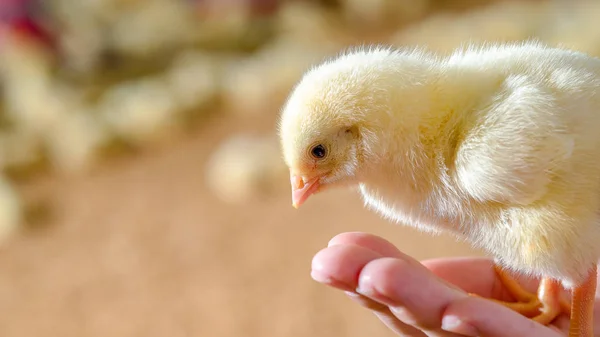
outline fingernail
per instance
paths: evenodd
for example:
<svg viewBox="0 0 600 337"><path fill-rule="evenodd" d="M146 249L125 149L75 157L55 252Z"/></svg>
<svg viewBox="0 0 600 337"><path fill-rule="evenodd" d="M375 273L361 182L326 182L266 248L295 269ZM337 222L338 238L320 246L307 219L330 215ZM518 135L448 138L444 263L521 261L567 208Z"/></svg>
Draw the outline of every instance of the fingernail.
<svg viewBox="0 0 600 337"><path fill-rule="evenodd" d="M327 244L327 247L335 246L340 245L336 242L336 238L332 238Z"/></svg>
<svg viewBox="0 0 600 337"><path fill-rule="evenodd" d="M331 278L329 276L325 275L319 271L317 270L312 270L310 274L313 279L318 282L325 283L329 283L331 282Z"/></svg>
<svg viewBox="0 0 600 337"><path fill-rule="evenodd" d="M369 297L373 295L374 295L374 293L372 285L372 280L370 275L361 275L358 281L358 284L356 289L354 290L359 294Z"/></svg>
<svg viewBox="0 0 600 337"><path fill-rule="evenodd" d="M360 287L360 284L355 290L356 293L367 297L373 297L375 294L373 290L374 289L367 288L367 289Z"/></svg>
<svg viewBox="0 0 600 337"><path fill-rule="evenodd" d="M464 322L459 318L452 315L448 315L443 317L441 326L442 330L449 332L460 334L465 336L469 336L476 337L480 335L476 328L471 325Z"/></svg>
<svg viewBox="0 0 600 337"><path fill-rule="evenodd" d="M389 305L398 305L397 301L395 301L384 295L379 292L373 288L371 287L362 287L359 285L354 291L358 294L370 299L371 299L382 304Z"/></svg>
<svg viewBox="0 0 600 337"><path fill-rule="evenodd" d="M333 278L327 275L320 273L317 271L312 271L311 273L311 277L316 281L323 284L347 291L353 291L353 287L348 285Z"/></svg>
<svg viewBox="0 0 600 337"><path fill-rule="evenodd" d="M361 295L356 293L352 291L345 291L345 294L350 297L353 298L361 298Z"/></svg>

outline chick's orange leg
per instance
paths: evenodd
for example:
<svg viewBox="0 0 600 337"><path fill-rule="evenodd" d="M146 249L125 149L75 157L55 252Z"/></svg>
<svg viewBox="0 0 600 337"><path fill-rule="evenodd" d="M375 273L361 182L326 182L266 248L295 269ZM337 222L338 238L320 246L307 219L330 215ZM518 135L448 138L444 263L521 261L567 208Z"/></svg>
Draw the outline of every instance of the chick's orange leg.
<svg viewBox="0 0 600 337"><path fill-rule="evenodd" d="M580 285L576 286L573 290L572 296L570 322L569 337L593 337L593 312L595 299L595 295L597 283L597 268L595 265L590 271L589 275L585 281Z"/></svg>

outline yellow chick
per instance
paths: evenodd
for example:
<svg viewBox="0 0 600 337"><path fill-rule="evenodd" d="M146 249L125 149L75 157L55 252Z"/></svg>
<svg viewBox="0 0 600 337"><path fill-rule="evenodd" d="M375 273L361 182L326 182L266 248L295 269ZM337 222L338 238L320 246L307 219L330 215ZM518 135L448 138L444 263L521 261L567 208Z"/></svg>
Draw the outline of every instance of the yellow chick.
<svg viewBox="0 0 600 337"><path fill-rule="evenodd" d="M596 285L596 266L600 253L600 164L600 60L579 52L549 47L535 41L462 47L445 57L420 49L400 50L384 47L352 49L309 70L294 88L283 108L278 128L285 161L290 170L293 205L298 208L313 194L337 186L358 186L366 206L392 221L407 224L426 231L451 233L487 251L495 257L498 274L519 301L503 304L543 324L549 324L563 309L571 313L571 337L591 337L593 304ZM538 294L526 293L506 272L506 268L542 278ZM561 284L572 291L570 308L557 299Z"/></svg>

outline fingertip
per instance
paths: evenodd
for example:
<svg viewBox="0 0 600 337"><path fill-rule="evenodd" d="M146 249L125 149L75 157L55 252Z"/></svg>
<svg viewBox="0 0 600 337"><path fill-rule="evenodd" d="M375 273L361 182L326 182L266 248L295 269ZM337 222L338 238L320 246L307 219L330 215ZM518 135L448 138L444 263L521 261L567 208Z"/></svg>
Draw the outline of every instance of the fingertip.
<svg viewBox="0 0 600 337"><path fill-rule="evenodd" d="M406 262L400 259L392 258L382 258L372 261L365 266L360 273L358 283L358 292L367 296L376 298L380 300L385 300L387 305L398 305L404 302L404 298L399 290L405 288L407 279L408 281L411 273L410 266Z"/></svg>
<svg viewBox="0 0 600 337"><path fill-rule="evenodd" d="M353 287L340 281L333 277L338 272L331 266L335 266L336 252L331 250L330 248L324 248L313 257L311 265L311 278L317 282L336 288L344 290L352 290Z"/></svg>
<svg viewBox="0 0 600 337"><path fill-rule="evenodd" d="M455 333L460 335L465 336L475 337L480 335L479 331L473 326L465 322L460 318L456 316L452 315L445 315L442 319L441 329L445 331Z"/></svg>
<svg viewBox="0 0 600 337"><path fill-rule="evenodd" d="M337 245L325 248L318 252L313 258L311 266L311 276L315 281L329 285L344 290L354 290L358 283L358 276L362 268L369 262L380 257L378 254L362 247L351 245Z"/></svg>
<svg viewBox="0 0 600 337"><path fill-rule="evenodd" d="M356 242L362 240L360 239L366 236L374 236L372 235L367 233L361 232L344 232L346 233L341 233L333 237L328 243L328 247L335 246L333 245L352 244L356 244Z"/></svg>
<svg viewBox="0 0 600 337"><path fill-rule="evenodd" d="M354 245L369 249L383 256L390 257L404 258L405 256L398 250L394 244L383 238L372 234L361 232L349 232L345 233L339 234L328 242L329 247L337 245Z"/></svg>
<svg viewBox="0 0 600 337"><path fill-rule="evenodd" d="M311 263L311 269L314 271L320 271L326 268L327 267L325 267L329 259L331 259L333 254L332 253L331 248L327 247L320 250L314 255L312 260Z"/></svg>

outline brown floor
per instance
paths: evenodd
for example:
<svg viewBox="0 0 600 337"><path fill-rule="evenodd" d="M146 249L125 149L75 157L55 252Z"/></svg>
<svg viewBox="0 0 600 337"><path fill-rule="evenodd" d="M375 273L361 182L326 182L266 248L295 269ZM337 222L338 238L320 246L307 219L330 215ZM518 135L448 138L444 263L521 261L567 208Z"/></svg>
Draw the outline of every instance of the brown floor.
<svg viewBox="0 0 600 337"><path fill-rule="evenodd" d="M206 190L203 180L203 163L216 142L235 130L242 130L248 123L222 119L212 121L205 131L169 146L139 155L110 161L84 177L41 179L24 187L26 196L50 199L58 212L48 226L25 232L0 252L0 336L5 337L107 337L144 336L271 337L391 336L375 318L362 309L352 305L344 295L313 282L309 275L311 258L337 232L361 230L383 235L399 245L405 252L420 258L473 253L468 249L447 237L433 238L386 222L362 208L358 195L347 191L333 191L317 196L298 212L291 207L287 181L282 181L282 189L277 195L239 207L228 206L219 202ZM268 130L274 123L253 121L256 130Z"/></svg>

